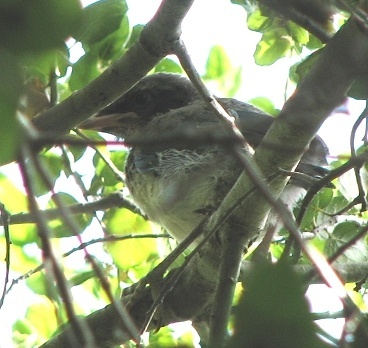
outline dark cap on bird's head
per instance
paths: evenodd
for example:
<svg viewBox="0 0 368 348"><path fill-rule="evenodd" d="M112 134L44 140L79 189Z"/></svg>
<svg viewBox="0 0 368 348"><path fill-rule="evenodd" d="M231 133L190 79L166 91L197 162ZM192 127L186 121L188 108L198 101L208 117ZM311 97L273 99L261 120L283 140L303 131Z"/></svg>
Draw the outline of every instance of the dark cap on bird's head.
<svg viewBox="0 0 368 348"><path fill-rule="evenodd" d="M144 125L154 117L190 104L199 99L199 95L189 79L177 74L163 73L156 73L158 74L149 75L141 80L126 93L122 96L92 117L78 126L83 129L92 129L109 133L121 137L123 137L130 133L133 129Z"/></svg>
<svg viewBox="0 0 368 348"><path fill-rule="evenodd" d="M116 113L121 113L134 112L141 117L147 120L156 115L165 113L169 111L189 104L198 99L199 97L190 80L178 74L163 73L159 73L147 76L141 80L125 94L114 102L99 112L98 115L104 115Z"/></svg>

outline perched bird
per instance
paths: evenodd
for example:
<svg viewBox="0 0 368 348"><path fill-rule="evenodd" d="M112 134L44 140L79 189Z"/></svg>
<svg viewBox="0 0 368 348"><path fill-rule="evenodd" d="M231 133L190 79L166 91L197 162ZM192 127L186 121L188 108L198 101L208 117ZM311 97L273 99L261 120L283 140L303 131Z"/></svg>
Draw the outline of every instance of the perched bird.
<svg viewBox="0 0 368 348"><path fill-rule="evenodd" d="M189 144L181 143L176 146L159 151L145 147L133 147L128 157L126 167L126 184L135 202L150 219L163 227L180 242L208 215L217 209L223 199L241 174L242 168L234 157L220 145L194 147ZM90 128L109 133L122 138L133 135L144 137L148 135L155 135L159 138L161 134L167 134L186 127L195 130L219 128L219 122L201 99L190 81L180 75L164 73L159 73L145 77L124 95L101 111L94 117L82 124L80 128ZM255 107L233 99L223 98L219 100L222 105L236 113L238 126L249 144L256 148L275 119ZM318 135L313 140L303 156L296 170L312 177L321 177L327 172L323 167L327 165L326 157L329 149ZM281 198L283 202L292 207L310 185L309 182L292 177Z"/></svg>

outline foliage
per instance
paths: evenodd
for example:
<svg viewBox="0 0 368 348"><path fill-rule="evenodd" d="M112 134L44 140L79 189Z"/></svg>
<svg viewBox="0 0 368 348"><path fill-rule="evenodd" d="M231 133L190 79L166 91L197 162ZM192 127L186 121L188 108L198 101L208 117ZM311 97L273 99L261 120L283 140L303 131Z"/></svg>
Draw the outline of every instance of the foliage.
<svg viewBox="0 0 368 348"><path fill-rule="evenodd" d="M88 249L115 298L119 297L122 289L140 280L161 261L174 244L169 238L157 238L160 229L140 214L126 208L114 207L104 211L86 211L74 213L79 206L104 198L119 190L127 192L122 176L128 151L124 146L112 147L100 144L92 147L94 151L72 141L80 138L72 132L69 144L43 148L32 162L39 160L39 166L26 166L32 181L32 190L20 184L18 170L4 167L0 179L0 201L10 215L10 271L26 275L26 286L38 298L13 325L13 342L19 347L35 347L49 339L68 318L57 285L50 278L42 257L44 252L36 219L30 212L29 195L35 195L44 219L49 219L47 229L53 250L62 265L64 275L73 288L76 315L85 316L111 302L90 263L85 262L86 255L78 248L83 241L91 244ZM0 88L0 113L3 126L0 131L3 146L0 155L0 164L5 164L15 159L28 136L24 135L28 119L52 106L52 100L63 100L95 79L138 40L143 25L131 26L128 15L128 7L124 0L102 0L81 9L77 0L18 1L3 1L0 5L0 74L2 81ZM244 341L252 342L250 346L288 347L296 344L300 347L328 346L318 339L304 296L304 283L286 262L277 265L261 264L252 272L235 313L234 333L228 347L242 347ZM349 246L336 262L343 264L368 262L368 252L366 240L363 233L367 213L353 205L346 209L351 200L337 178L333 187L324 187L311 201L300 225L301 232L314 232L313 244L327 257L334 257L342 248ZM250 30L260 33L260 39L254 50L254 58L257 65L266 66L291 57L299 57L299 61L290 68L289 82L297 83L306 75L315 62L323 45L322 41L292 21L255 2L256 1L232 1L248 10L247 24ZM234 96L242 84L242 67L235 66L223 47L216 45L209 51L203 79L206 83L214 82L223 96ZM157 334L149 333L147 343L153 347L193 345L193 332L189 331L178 337L172 329L166 327ZM285 258L289 234L283 229L270 247L269 258L275 260ZM182 73L182 67L172 58L165 58L153 70ZM274 116L278 111L267 96L262 95L250 102ZM367 98L366 78L354 85L350 95L359 98ZM83 47L84 53L75 63L71 63L70 54L74 40ZM2 261L7 258L6 247L9 243L5 232L0 236ZM299 257L298 248L293 245L291 254L297 255L299 264L307 265L309 261L303 256ZM93 132L84 132L90 139L99 143L106 138ZM366 286L365 279L362 275L362 281L354 291L364 296ZM347 13L339 9L337 14L342 22L346 20ZM357 342L361 341L365 328L358 327ZM59 213L51 219L46 214L56 209ZM348 160L343 156L335 167L342 165ZM21 110L22 118L15 117L17 109ZM359 342L345 345L358 348ZM335 222L330 222L333 215L338 214ZM329 21L324 28L332 30ZM366 305L363 301L360 306L366 310ZM362 237L352 244L357 235Z"/></svg>

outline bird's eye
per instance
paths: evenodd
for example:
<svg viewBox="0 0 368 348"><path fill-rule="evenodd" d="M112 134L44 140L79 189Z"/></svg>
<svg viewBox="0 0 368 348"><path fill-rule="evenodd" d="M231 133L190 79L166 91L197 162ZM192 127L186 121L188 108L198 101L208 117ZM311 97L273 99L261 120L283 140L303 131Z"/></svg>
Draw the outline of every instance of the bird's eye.
<svg viewBox="0 0 368 348"><path fill-rule="evenodd" d="M147 104L151 99L150 95L147 93L138 93L134 98L134 102L136 105L143 106Z"/></svg>

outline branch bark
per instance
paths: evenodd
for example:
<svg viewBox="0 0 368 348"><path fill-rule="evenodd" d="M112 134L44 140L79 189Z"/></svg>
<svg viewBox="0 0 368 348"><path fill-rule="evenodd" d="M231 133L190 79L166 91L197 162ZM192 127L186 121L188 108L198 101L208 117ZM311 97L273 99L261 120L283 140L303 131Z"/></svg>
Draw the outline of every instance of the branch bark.
<svg viewBox="0 0 368 348"><path fill-rule="evenodd" d="M163 0L156 14L143 30L138 41L119 59L112 64L112 66L105 71L97 78L84 88L78 91L59 104L41 114L34 120L34 124L38 130L57 136L64 134L77 125L115 100L127 91L142 78L162 59L167 55L171 53L171 42L180 38L181 28L181 23L192 4L194 0Z"/></svg>

